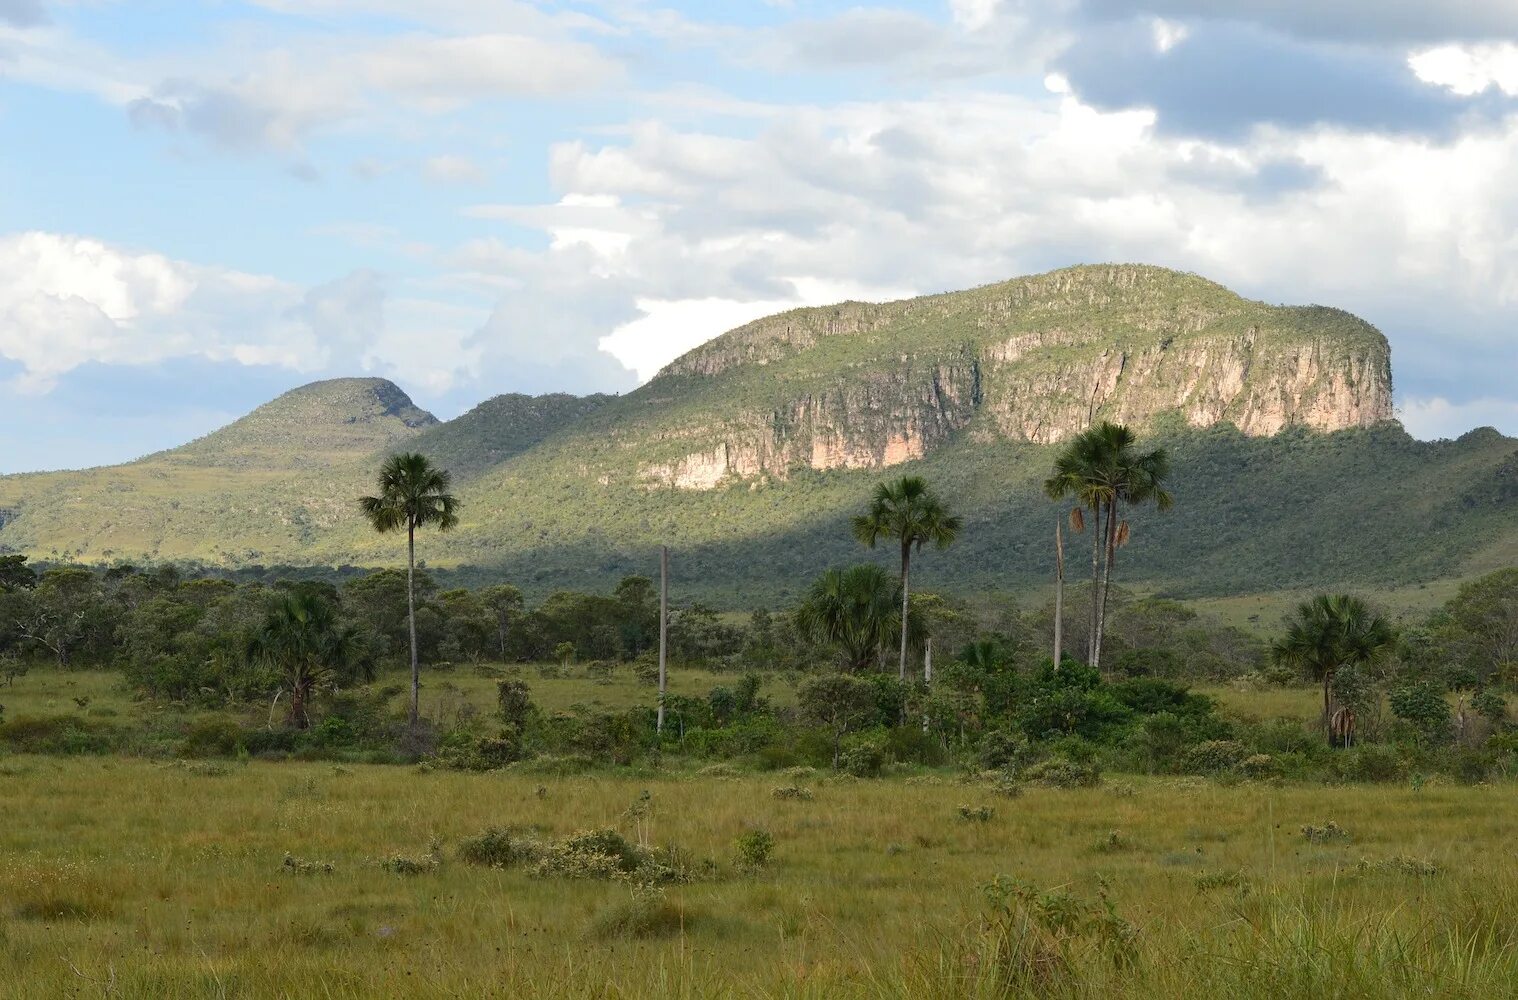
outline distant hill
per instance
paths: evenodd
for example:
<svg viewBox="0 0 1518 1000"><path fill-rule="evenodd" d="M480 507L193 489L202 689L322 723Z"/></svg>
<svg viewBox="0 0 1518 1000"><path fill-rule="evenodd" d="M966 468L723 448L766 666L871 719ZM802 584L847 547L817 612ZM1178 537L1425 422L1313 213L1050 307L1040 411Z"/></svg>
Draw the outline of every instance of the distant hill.
<svg viewBox="0 0 1518 1000"><path fill-rule="evenodd" d="M111 469L0 478L0 545L35 554L89 560L195 559L222 566L391 564L395 545L367 530L352 507L384 455L402 446L423 451L454 472L465 510L459 531L425 540L423 553L433 565L465 568L479 578L509 575L532 591L606 585L625 572L648 572L656 545L674 545L685 583L722 604L749 605L794 595L823 566L866 557L847 532L847 520L887 469L927 474L969 522L963 542L921 561L924 584L965 590L1020 589L1046 581L1055 509L1037 490L1058 442L1103 417L1131 422L1175 451L1177 508L1167 515L1137 514L1133 544L1120 556L1125 580L1180 594L1235 594L1333 584L1388 588L1447 578L1518 559L1518 442L1486 429L1452 442L1416 443L1392 419L1391 359L1385 338L1366 322L1334 308L1265 306L1195 276L1135 264L1078 267L971 290L878 305L854 303L783 313L724 334L677 360L642 388L621 397L498 396L450 423L436 423L387 381L339 380L300 389L189 446Z"/></svg>

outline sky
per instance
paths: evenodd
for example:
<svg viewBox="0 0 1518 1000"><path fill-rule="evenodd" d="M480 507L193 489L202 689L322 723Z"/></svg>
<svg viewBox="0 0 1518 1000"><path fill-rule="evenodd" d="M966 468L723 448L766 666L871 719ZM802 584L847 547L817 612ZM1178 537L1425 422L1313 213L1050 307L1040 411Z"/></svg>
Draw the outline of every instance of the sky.
<svg viewBox="0 0 1518 1000"><path fill-rule="evenodd" d="M500 392L627 392L683 351L742 322L788 307L959 289L1081 262L1145 262L1196 272L1265 302L1333 304L1367 318L1391 338L1400 419L1419 438L1453 437L1482 424L1518 435L1518 2L1498 0L998 0L666 2L651 0L0 0L0 473L122 461L202 435L293 386L337 375L387 376L444 419Z"/></svg>

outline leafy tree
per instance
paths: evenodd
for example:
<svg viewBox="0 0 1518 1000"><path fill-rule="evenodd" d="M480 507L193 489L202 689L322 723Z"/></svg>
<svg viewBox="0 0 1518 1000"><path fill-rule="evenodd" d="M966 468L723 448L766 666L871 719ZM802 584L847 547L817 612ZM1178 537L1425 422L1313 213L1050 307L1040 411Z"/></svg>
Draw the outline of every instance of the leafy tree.
<svg viewBox="0 0 1518 1000"><path fill-rule="evenodd" d="M899 543L901 564L900 587L901 594L899 678L905 681L908 648L911 555L930 543L942 550L954 542L963 528L962 518L949 513L948 509L921 477L905 476L877 486L868 511L852 520L854 533L860 541L872 548L882 540L894 540Z"/></svg>
<svg viewBox="0 0 1518 1000"><path fill-rule="evenodd" d="M502 662L508 660L508 645L511 627L521 617L524 605L522 591L510 584L497 584L485 588L479 592L481 602L491 615L494 628L495 647Z"/></svg>
<svg viewBox="0 0 1518 1000"><path fill-rule="evenodd" d="M25 565L28 558L24 555L15 554L11 555L0 555L0 594L32 589L37 584L37 576L34 570Z"/></svg>
<svg viewBox="0 0 1518 1000"><path fill-rule="evenodd" d="M308 728L307 706L317 685L329 678L343 680L351 676L362 662L357 657L357 633L354 628L340 625L335 607L331 603L309 594L287 593L274 599L262 624L250 637L247 647L248 659L278 670L291 695L290 720L297 728Z"/></svg>
<svg viewBox="0 0 1518 1000"><path fill-rule="evenodd" d="M1463 585L1446 606L1444 633L1450 656L1475 672L1478 679L1483 681L1495 674L1508 674L1518 667L1518 567L1495 572Z"/></svg>
<svg viewBox="0 0 1518 1000"><path fill-rule="evenodd" d="M1138 506L1152 502L1161 510L1169 509L1174 500L1163 485L1169 474L1169 457L1164 449L1139 453L1137 435L1125 426L1105 421L1075 437L1057 456L1053 474L1043 486L1050 499L1074 499L1090 512L1093 531L1092 588L1097 597L1092 601L1088 664L1100 667L1105 614L1117 549L1126 543L1130 534L1130 525L1119 517L1123 505ZM1076 517L1075 523L1081 527L1085 517Z"/></svg>
<svg viewBox="0 0 1518 1000"><path fill-rule="evenodd" d="M1301 670L1323 685L1323 723L1327 734L1332 713L1332 684L1336 671L1345 666L1367 664L1392 645L1395 638L1391 626L1383 616L1374 613L1358 598L1342 595L1320 595L1298 606L1284 636L1272 643L1271 656L1277 664Z"/></svg>
<svg viewBox="0 0 1518 1000"><path fill-rule="evenodd" d="M391 455L384 463L378 476L378 495L360 498L360 507L374 529L382 534L405 529L408 543L408 614L412 681L410 720L414 727L419 720L419 663L417 647L414 580L415 570L415 537L417 530L430 525L446 532L458 524L458 500L448 492L452 478L447 471L434 468L425 456L414 453Z"/></svg>
<svg viewBox="0 0 1518 1000"><path fill-rule="evenodd" d="M17 622L17 629L21 636L51 651L60 667L67 668L76 660L78 651L93 636L110 630L106 621L108 613L99 579L89 570L69 567L49 570L43 573L32 592L25 618Z"/></svg>
<svg viewBox="0 0 1518 1000"><path fill-rule="evenodd" d="M861 678L843 674L827 674L808 681L798 690L798 704L803 718L829 729L833 744L833 766L837 769L843 739L848 733L871 722L877 715L877 696L875 687Z"/></svg>
<svg viewBox="0 0 1518 1000"><path fill-rule="evenodd" d="M836 647L841 651L846 669L854 671L865 670L878 661L881 651L892 639L900 623L896 586L886 571L874 564L863 564L845 569L829 569L816 580L794 615L798 630L815 642ZM915 628L920 635L920 623L915 623L909 609L908 632Z"/></svg>

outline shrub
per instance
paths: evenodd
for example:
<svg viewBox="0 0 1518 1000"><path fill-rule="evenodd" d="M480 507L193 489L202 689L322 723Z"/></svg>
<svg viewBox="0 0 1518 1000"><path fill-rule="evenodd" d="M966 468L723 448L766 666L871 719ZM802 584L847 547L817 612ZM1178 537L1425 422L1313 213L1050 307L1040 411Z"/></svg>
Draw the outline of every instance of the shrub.
<svg viewBox="0 0 1518 1000"><path fill-rule="evenodd" d="M507 829L489 828L479 835L462 841L459 847L459 859L469 864L495 868L506 868L536 860L543 848L536 840L517 836Z"/></svg>
<svg viewBox="0 0 1518 1000"><path fill-rule="evenodd" d="M236 754L239 747L243 746L243 732L241 727L231 720L217 718L200 721L189 728L179 746L179 754L186 758L207 757L230 757Z"/></svg>
<svg viewBox="0 0 1518 1000"><path fill-rule="evenodd" d="M762 829L754 829L743 834L735 841L735 850L737 863L740 868L749 871L755 871L769 866L772 862L775 843L773 836L767 831Z"/></svg>
<svg viewBox="0 0 1518 1000"><path fill-rule="evenodd" d="M638 887L633 890L629 899L613 905L597 914L590 926L590 935L604 940L617 938L648 939L671 936L682 933L690 921L690 916L680 905L669 900L662 890L646 887Z"/></svg>
<svg viewBox="0 0 1518 1000"><path fill-rule="evenodd" d="M1236 769L1250 754L1248 749L1241 743L1231 740L1210 740L1198 744L1187 750L1182 759L1182 769L1188 773L1199 774L1215 774Z"/></svg>
<svg viewBox="0 0 1518 1000"><path fill-rule="evenodd" d="M1500 693L1491 689L1485 689L1478 692L1472 697L1471 704L1474 711L1495 725L1499 725L1505 721L1507 713L1507 701Z"/></svg>
<svg viewBox="0 0 1518 1000"><path fill-rule="evenodd" d="M961 821L970 822L989 822L995 815L994 807L986 805L975 807L961 804L958 808L957 813Z"/></svg>
<svg viewBox="0 0 1518 1000"><path fill-rule="evenodd" d="M839 759L839 767L843 773L858 778L873 778L879 776L886 760L886 755L883 741L878 738L860 737L842 749Z"/></svg>
<svg viewBox="0 0 1518 1000"><path fill-rule="evenodd" d="M1356 867L1356 872L1361 875L1374 874L1399 875L1423 878L1438 875L1442 869L1431 860L1409 856L1398 855L1389 858L1372 861L1361 858Z"/></svg>
<svg viewBox="0 0 1518 1000"><path fill-rule="evenodd" d="M398 875L413 876L435 872L441 865L441 846L434 842L429 849L428 853L418 858L401 855L395 855L379 863L383 869Z"/></svg>
<svg viewBox="0 0 1518 1000"><path fill-rule="evenodd" d="M301 875L332 874L335 870L335 866L328 862L310 861L294 856L288 852L283 856L282 869L292 874Z"/></svg>
<svg viewBox="0 0 1518 1000"><path fill-rule="evenodd" d="M1447 738L1450 730L1450 709L1441 687L1429 680L1397 686L1390 692L1389 699L1394 715L1411 724L1426 738L1437 741Z"/></svg>
<svg viewBox="0 0 1518 1000"><path fill-rule="evenodd" d="M1085 787L1093 787L1100 783L1100 768L1094 763L1083 763L1062 757L1055 757L1034 765L1028 769L1025 776L1029 782L1050 787L1070 789Z"/></svg>
<svg viewBox="0 0 1518 1000"><path fill-rule="evenodd" d="M1347 842L1351 839L1349 833L1335 822L1331 820L1321 826L1311 825L1304 825L1301 829L1303 836L1309 843L1322 844Z"/></svg>
<svg viewBox="0 0 1518 1000"><path fill-rule="evenodd" d="M1334 769L1339 777L1348 781L1379 782L1394 782L1403 780L1407 773L1407 767L1402 755L1396 747L1388 744L1367 744L1358 745L1335 756Z"/></svg>
<svg viewBox="0 0 1518 1000"><path fill-rule="evenodd" d="M814 797L813 792L805 787L794 785L779 786L772 789L772 797L778 800L787 801L812 801Z"/></svg>
<svg viewBox="0 0 1518 1000"><path fill-rule="evenodd" d="M1256 753L1249 756L1239 763L1238 770L1244 776L1251 779L1258 780L1280 777L1281 769L1279 762L1270 754Z"/></svg>
<svg viewBox="0 0 1518 1000"><path fill-rule="evenodd" d="M643 858L639 850L615 830L607 828L582 832L547 846L539 853L533 872L536 877L557 877L571 879L607 880L630 874L636 870Z"/></svg>
<svg viewBox="0 0 1518 1000"><path fill-rule="evenodd" d="M1205 872L1198 874L1195 879L1195 885L1198 892L1204 892L1222 888L1242 888L1248 885L1248 875L1242 870L1233 870L1229 871Z"/></svg>
<svg viewBox="0 0 1518 1000"><path fill-rule="evenodd" d="M1004 729L995 729L986 733L981 742L978 757L981 767L987 770L1005 770L1017 772L1032 764L1037 757L1037 750L1024 734Z"/></svg>

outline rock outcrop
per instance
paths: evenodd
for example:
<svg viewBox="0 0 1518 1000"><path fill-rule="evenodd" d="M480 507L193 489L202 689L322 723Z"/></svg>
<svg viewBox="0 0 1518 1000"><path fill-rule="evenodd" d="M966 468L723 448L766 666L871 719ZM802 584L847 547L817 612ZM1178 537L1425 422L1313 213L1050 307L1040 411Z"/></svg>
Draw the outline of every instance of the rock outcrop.
<svg viewBox="0 0 1518 1000"><path fill-rule="evenodd" d="M705 402L648 431L668 459L643 463L639 472L648 484L707 490L736 479L785 478L796 469L883 467L921 457L961 432L1046 444L1062 441L1102 418L1145 426L1166 415L1177 415L1194 428L1229 422L1250 436L1272 435L1291 425L1326 431L1374 425L1392 418L1390 355L1385 338L1373 327L1342 311L1317 307L1274 307L1246 300L1195 276L1144 266L1080 267L965 292L879 305L856 304L789 312L733 331L673 362L649 387Z"/></svg>

